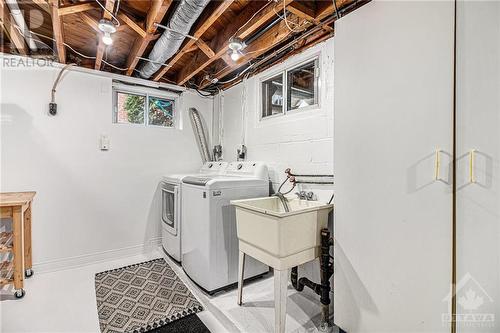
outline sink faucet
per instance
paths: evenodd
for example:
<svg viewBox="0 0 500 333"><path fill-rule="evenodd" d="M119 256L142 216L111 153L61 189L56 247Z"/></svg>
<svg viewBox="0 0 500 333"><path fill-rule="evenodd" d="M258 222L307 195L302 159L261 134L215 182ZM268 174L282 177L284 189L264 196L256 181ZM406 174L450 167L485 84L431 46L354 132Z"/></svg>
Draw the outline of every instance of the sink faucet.
<svg viewBox="0 0 500 333"><path fill-rule="evenodd" d="M300 191L295 193L299 199L304 200L310 201L314 201L314 193L311 191L308 192L304 191Z"/></svg>

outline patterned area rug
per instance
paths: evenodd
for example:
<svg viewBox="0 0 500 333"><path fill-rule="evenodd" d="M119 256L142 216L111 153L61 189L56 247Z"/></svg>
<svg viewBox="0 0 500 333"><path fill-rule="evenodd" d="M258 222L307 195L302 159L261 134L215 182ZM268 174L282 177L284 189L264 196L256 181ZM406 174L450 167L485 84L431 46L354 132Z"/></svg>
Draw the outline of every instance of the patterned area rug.
<svg viewBox="0 0 500 333"><path fill-rule="evenodd" d="M203 310L202 306L166 262L162 258L95 274L95 284L99 322L102 333L147 332L168 324L179 319Z"/></svg>

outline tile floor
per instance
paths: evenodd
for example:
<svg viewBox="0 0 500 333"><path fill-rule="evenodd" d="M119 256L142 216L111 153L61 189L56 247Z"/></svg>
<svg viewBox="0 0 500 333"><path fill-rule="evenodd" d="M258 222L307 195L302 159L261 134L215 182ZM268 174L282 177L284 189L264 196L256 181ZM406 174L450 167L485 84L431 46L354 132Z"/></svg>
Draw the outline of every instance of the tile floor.
<svg viewBox="0 0 500 333"><path fill-rule="evenodd" d="M117 260L97 263L82 267L59 271L35 274L33 278L26 280L27 295L21 300L15 300L9 290L0 291L0 332L6 333L37 332L99 332L94 287L94 273L160 257L164 253L156 252L146 255L140 255ZM166 259L182 280L202 303L206 310L200 313L199 317L213 333L260 332L274 332L274 322L273 279L272 274L244 286L243 294L244 305L240 307L236 305L236 290L219 293L213 296L209 296L199 290L189 279L179 266L166 257ZM290 285L287 306L287 332L316 332L320 319L320 309L318 297L307 291L298 294Z"/></svg>

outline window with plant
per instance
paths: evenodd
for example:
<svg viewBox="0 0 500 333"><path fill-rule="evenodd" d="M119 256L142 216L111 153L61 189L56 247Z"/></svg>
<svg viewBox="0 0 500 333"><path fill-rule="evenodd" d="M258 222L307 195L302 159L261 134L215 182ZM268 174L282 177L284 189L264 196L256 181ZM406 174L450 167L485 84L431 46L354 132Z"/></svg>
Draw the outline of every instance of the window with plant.
<svg viewBox="0 0 500 333"><path fill-rule="evenodd" d="M116 90L115 92L114 105L114 122L117 123L140 124L151 126L167 127L171 128L175 127L175 114L176 98L159 97L147 94L140 94Z"/></svg>

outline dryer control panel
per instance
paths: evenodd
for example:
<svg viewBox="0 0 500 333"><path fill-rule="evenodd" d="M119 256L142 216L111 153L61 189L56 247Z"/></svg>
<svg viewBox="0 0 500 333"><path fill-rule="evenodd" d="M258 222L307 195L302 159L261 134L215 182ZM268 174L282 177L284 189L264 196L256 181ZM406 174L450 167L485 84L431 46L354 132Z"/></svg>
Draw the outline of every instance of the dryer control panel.
<svg viewBox="0 0 500 333"><path fill-rule="evenodd" d="M236 162L232 162L228 164L225 170L224 174L230 176L249 177L266 180L268 179L268 170L267 166L263 162L240 161Z"/></svg>

